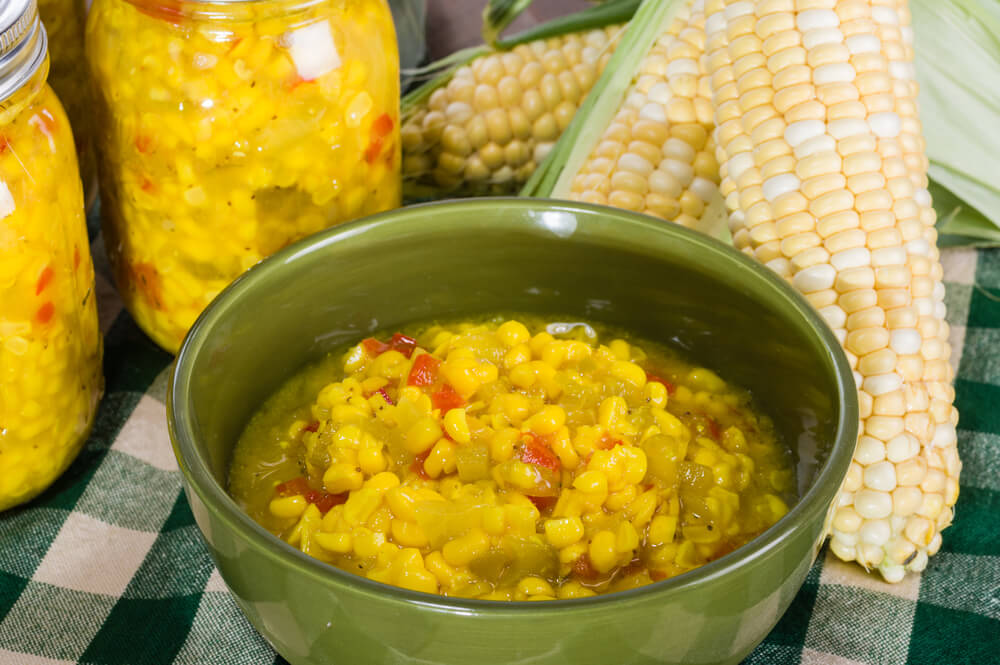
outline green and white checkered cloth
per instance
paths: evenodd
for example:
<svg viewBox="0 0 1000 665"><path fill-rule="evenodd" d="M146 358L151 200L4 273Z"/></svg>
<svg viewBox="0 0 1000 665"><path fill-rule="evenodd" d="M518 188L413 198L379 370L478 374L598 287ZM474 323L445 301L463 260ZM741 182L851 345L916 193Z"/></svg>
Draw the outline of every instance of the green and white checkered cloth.
<svg viewBox="0 0 1000 665"><path fill-rule="evenodd" d="M180 477L167 435L164 401L171 357L157 348L138 330L101 274L98 293L106 339L105 360L106 391L91 438L71 468L43 495L26 506L0 514L0 664L5 665L210 665L285 664L242 616L213 565L181 489ZM823 553L784 618L746 662L752 664L850 665L854 663L951 665L1000 663L1000 251L951 250L944 255L960 424L959 449L965 466L954 525L945 534L944 545L921 576L911 575L894 586ZM99 273L106 273L97 241Z"/></svg>

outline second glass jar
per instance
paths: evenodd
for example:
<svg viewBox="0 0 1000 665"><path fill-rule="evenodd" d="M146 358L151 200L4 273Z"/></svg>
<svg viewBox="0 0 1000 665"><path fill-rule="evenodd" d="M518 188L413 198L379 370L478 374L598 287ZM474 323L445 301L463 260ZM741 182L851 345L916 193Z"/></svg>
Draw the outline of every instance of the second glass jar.
<svg viewBox="0 0 1000 665"><path fill-rule="evenodd" d="M95 0L87 25L88 58L97 96L99 167L105 241L122 297L140 326L162 347L174 353L198 314L222 288L253 264L296 239L343 221L400 205L398 118L399 96L397 46L390 12L385 0L237 0L226 2L178 2L170 0Z"/></svg>

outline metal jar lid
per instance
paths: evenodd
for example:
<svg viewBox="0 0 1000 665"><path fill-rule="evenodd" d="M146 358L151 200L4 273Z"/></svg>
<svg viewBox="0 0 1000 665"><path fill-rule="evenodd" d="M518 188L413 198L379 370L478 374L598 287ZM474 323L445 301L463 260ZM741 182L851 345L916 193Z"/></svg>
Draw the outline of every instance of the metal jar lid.
<svg viewBox="0 0 1000 665"><path fill-rule="evenodd" d="M36 0L6 0L0 3L0 102L4 101L17 91L34 75L45 60L47 45L47 37L39 17Z"/></svg>

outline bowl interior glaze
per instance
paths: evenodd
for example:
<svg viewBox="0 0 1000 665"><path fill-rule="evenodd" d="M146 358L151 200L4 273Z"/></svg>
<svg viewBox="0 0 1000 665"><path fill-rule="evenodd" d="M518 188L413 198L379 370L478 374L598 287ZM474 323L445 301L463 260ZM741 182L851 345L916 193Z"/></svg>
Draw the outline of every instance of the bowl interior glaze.
<svg viewBox="0 0 1000 665"><path fill-rule="evenodd" d="M400 608L418 606L430 612L512 615L530 613L549 621L557 611L587 613L652 594L678 599L750 562L764 562L797 529L809 529L813 557L820 525L849 464L857 431L856 389L840 345L808 303L771 272L714 239L649 218L608 208L533 199L480 199L411 207L337 227L290 246L248 272L220 295L193 327L178 356L168 408L175 448L201 529L228 529L270 561L322 581L335 593L368 594ZM726 378L749 389L797 455L801 499L778 524L743 549L682 576L633 591L586 600L504 604L446 599L388 587L333 569L275 540L241 512L223 491L231 450L249 417L270 394L301 367L331 349L410 322L499 312L533 312L564 320L586 319L621 327L638 336L673 345ZM755 634L711 662L725 662L759 641L780 614ZM783 558L784 575L804 576L803 554ZM252 602L232 571L222 571L244 609ZM270 634L263 621L248 611L256 626L278 645L284 639ZM205 533L218 561L220 545ZM297 662L321 662L302 656Z"/></svg>

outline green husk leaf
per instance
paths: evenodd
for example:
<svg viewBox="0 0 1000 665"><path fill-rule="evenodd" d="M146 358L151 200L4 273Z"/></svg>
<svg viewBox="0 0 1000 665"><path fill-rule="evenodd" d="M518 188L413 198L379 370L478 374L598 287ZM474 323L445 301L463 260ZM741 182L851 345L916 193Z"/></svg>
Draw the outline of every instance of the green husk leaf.
<svg viewBox="0 0 1000 665"><path fill-rule="evenodd" d="M669 25L683 5L682 0L646 0L634 15L604 71L556 144L522 190L521 196L563 198L569 193L572 178L590 154L614 115L620 107L642 60Z"/></svg>
<svg viewBox="0 0 1000 665"><path fill-rule="evenodd" d="M939 247L967 246L991 247L1000 246L1000 231L986 216L963 201L959 197L936 182L932 181L928 188L933 198L934 207L938 215L937 229L939 233Z"/></svg>
<svg viewBox="0 0 1000 665"><path fill-rule="evenodd" d="M919 103L930 168L929 175L939 186L932 192L940 220L941 233L995 243L1000 236L1000 135L995 129L1000 119L1000 3L977 0L911 0L914 33L916 74L920 87ZM939 207L938 199L944 197L943 187L953 196Z"/></svg>
<svg viewBox="0 0 1000 665"><path fill-rule="evenodd" d="M499 36L524 10L532 4L533 0L489 0L483 11L482 38L484 43L496 49Z"/></svg>

